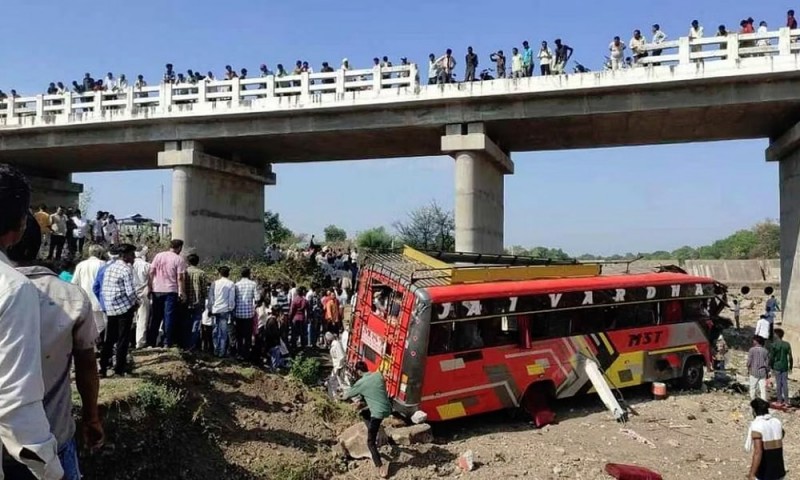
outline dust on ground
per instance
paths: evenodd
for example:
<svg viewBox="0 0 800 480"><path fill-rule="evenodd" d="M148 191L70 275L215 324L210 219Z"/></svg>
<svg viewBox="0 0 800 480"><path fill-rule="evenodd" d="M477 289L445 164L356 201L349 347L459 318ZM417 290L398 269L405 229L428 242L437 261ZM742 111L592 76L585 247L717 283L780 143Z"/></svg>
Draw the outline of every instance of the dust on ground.
<svg viewBox="0 0 800 480"><path fill-rule="evenodd" d="M332 452L338 434L357 420L347 406L327 400L322 390L309 389L290 379L226 361L163 350L137 352L135 377L104 380L101 384L101 404L106 413L108 445L101 453L81 458L86 479L160 480L165 479L266 479L297 480L378 478L369 460L345 462ZM537 430L523 420L502 412L434 425L435 443L428 445L382 447L383 454L392 459L393 478L404 480L438 478L488 479L511 478L542 479L606 479L603 468L607 462L638 464L658 471L667 479L743 477L747 472L750 455L744 452L744 440L751 417L747 394L718 387L709 373L706 387L700 392L671 391L668 400L654 401L646 388L623 390L624 397L637 413L625 426L616 423L596 396L586 396L559 402L556 409L559 423ZM744 315L742 331L729 330L724 333L732 348L729 356L730 378L745 380L744 361L756 315ZM776 413L788 434L784 449L787 468L800 464L800 443L791 437L800 428L800 413ZM472 450L476 467L473 472L463 473L454 466L459 454ZM633 431L649 443L643 443L621 432L622 427ZM795 381L789 383L793 394L800 386Z"/></svg>

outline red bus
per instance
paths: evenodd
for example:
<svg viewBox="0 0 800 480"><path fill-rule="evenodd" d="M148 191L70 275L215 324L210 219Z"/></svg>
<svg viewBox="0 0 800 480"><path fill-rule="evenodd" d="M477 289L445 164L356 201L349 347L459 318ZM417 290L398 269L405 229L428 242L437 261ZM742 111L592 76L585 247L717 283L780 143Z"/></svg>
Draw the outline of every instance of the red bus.
<svg viewBox="0 0 800 480"><path fill-rule="evenodd" d="M650 382L677 380L690 389L701 386L705 366L710 365L709 331L724 301L724 287L711 279L677 272L601 276L602 266L581 264L512 265L480 264L518 257L470 256L474 263L447 263L407 248L404 254L377 255L370 257L362 268L348 346L348 365L363 361L373 370L383 371L396 411L409 417L421 409L431 422L522 406L532 414L540 398L559 399L595 391L583 366L587 359L593 360L612 387L623 388Z"/></svg>

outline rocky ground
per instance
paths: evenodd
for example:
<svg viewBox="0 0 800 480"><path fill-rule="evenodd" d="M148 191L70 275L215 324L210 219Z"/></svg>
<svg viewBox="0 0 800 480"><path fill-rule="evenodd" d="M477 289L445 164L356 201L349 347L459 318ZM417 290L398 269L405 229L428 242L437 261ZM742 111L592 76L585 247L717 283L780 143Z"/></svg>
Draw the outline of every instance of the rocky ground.
<svg viewBox="0 0 800 480"><path fill-rule="evenodd" d="M356 421L349 407L326 400L321 391L311 390L285 377L210 358L181 355L173 351L147 351L136 355L137 373L133 378L103 380L101 399L107 418L108 446L98 454L83 456L82 463L86 479L267 479L296 480L377 478L369 460L343 462L334 451L338 435ZM525 422L500 413L434 425L434 442L423 445L383 447L384 454L392 459L393 479L457 478L604 479L603 467L609 462L637 464L656 470L668 479L711 478L744 478L750 457L742 448L750 418L747 395L725 387L709 373L706 386L701 392L671 392L668 400L654 401L646 388L624 391L625 397L636 413L625 426L615 423L595 395L560 402L557 409L558 423L537 431ZM758 309L744 311L743 330L724 332L731 346L728 379L744 381L744 358ZM777 412L788 434L785 451L787 467L800 466L800 442L792 438L800 425L800 413ZM455 464L459 456L471 450L476 468L464 473ZM800 384L792 381L791 390L796 393Z"/></svg>

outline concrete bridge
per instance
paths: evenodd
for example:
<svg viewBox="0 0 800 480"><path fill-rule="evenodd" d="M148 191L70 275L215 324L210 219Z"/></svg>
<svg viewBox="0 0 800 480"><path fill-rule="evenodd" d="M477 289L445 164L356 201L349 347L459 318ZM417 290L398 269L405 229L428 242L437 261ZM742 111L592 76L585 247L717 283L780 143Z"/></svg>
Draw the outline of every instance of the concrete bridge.
<svg viewBox="0 0 800 480"><path fill-rule="evenodd" d="M782 281L787 318L794 310L800 316L800 293L793 295L788 283L798 274L797 238L800 231L800 124L800 30L783 29L767 33L679 40L646 47L663 53L645 58L638 67L622 70L427 86L417 65L175 85L165 84L121 91L27 97L0 101L0 161L18 165L32 177L38 200L51 204L75 204L82 187L70 181L73 172L161 168L173 169L173 233L209 256L261 250L264 186L276 183L271 166L276 163L441 155L446 153L455 159L457 250L497 252L503 248L503 176L514 173L511 152L762 138L772 139L767 158L781 163Z"/></svg>

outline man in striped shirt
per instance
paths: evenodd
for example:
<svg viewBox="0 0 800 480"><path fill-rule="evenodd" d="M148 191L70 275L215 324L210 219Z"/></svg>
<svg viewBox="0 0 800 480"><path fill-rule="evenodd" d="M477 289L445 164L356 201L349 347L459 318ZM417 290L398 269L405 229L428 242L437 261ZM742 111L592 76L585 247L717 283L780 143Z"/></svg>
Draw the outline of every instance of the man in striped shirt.
<svg viewBox="0 0 800 480"><path fill-rule="evenodd" d="M134 314L136 310L138 299L135 287L132 265L135 259L135 246L127 244L117 246L119 257L107 265L103 276L102 295L108 319L105 337L100 356L100 377L106 377L112 355L116 347L114 370L116 375L121 376L125 375L130 332Z"/></svg>
<svg viewBox="0 0 800 480"><path fill-rule="evenodd" d="M753 339L753 346L749 351L747 357L747 366L749 374L749 389L751 400L756 399L758 389L758 397L764 400L768 400L766 392L766 382L769 371L769 356L768 352L764 347L765 339L756 335Z"/></svg>
<svg viewBox="0 0 800 480"><path fill-rule="evenodd" d="M235 307L234 312L235 334L235 344L233 341L238 358L242 360L249 358L252 342L253 322L255 314L255 306L257 302L257 283L250 279L251 273L250 268L246 267L241 270L241 278L235 285Z"/></svg>

